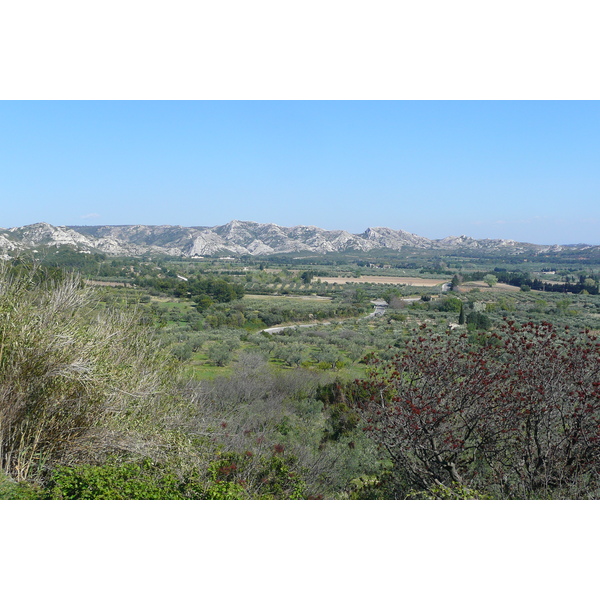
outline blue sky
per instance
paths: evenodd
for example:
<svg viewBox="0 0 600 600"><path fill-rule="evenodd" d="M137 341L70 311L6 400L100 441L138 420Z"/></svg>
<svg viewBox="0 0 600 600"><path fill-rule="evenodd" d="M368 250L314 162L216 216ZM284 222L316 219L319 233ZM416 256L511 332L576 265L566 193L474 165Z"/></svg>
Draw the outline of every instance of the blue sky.
<svg viewBox="0 0 600 600"><path fill-rule="evenodd" d="M139 224L217 225L235 219L277 223L286 226L304 224L359 233L370 226L386 226L433 238L463 234L479 238L507 238L540 243L600 243L600 102L590 101L150 101L84 102L0 101L0 228L45 221L56 225Z"/></svg>

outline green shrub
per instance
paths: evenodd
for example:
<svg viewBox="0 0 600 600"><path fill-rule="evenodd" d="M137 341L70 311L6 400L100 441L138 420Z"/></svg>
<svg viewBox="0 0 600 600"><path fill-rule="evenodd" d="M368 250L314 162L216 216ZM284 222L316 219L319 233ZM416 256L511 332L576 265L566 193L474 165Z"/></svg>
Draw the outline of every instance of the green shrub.
<svg viewBox="0 0 600 600"><path fill-rule="evenodd" d="M76 276L68 276L62 281L47 279L36 268L24 269L15 274L4 264L0 269L0 469L18 482L43 476L44 471L55 466L95 461L117 448L150 451L164 431L163 423L179 410L171 395L176 379L175 363L154 345L151 332L139 324L137 311L121 312L99 309L92 290L83 286Z"/></svg>
<svg viewBox="0 0 600 600"><path fill-rule="evenodd" d="M408 497L410 499L439 500L490 500L494 498L490 495L469 488L456 482L451 482L448 486L441 484L430 488L426 491L415 491L410 493Z"/></svg>
<svg viewBox="0 0 600 600"><path fill-rule="evenodd" d="M244 498L261 499L301 499L305 498L306 484L301 474L296 457L287 453L284 446L276 443L271 454L260 456L254 456L252 452L241 453L237 452L224 453L218 460L211 463L208 471L211 482L205 493L206 499L240 499Z"/></svg>
<svg viewBox="0 0 600 600"><path fill-rule="evenodd" d="M38 486L23 482L14 482L1 472L0 475L0 500L29 500L42 499L46 498L46 494L43 489Z"/></svg>
<svg viewBox="0 0 600 600"><path fill-rule="evenodd" d="M188 486L177 478L173 472L166 470L147 459L138 463L106 464L101 466L87 465L80 465L73 467L60 467L53 472L50 484L50 498L55 499L82 500L122 500L131 499L135 500L156 499L164 500L171 499L199 498L198 487Z"/></svg>
<svg viewBox="0 0 600 600"><path fill-rule="evenodd" d="M451 296L445 298L436 306L437 310L444 312L453 312L460 313L461 308L463 303L459 298Z"/></svg>
<svg viewBox="0 0 600 600"><path fill-rule="evenodd" d="M479 312L470 312L466 319L466 322L470 330L488 330L491 326L491 322L489 317L483 313Z"/></svg>

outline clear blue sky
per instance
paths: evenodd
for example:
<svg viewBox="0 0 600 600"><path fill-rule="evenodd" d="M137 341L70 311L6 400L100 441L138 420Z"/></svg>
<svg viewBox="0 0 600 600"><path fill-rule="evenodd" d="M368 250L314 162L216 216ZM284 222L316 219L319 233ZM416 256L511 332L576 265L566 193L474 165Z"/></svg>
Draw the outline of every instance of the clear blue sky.
<svg viewBox="0 0 600 600"><path fill-rule="evenodd" d="M275 223L286 226L304 224L359 233L370 226L386 226L433 238L463 234L478 238L505 238L542 243L600 243L600 102L371 101L167 102L153 101L93 102L0 102L0 228L45 221L57 225L136 224L221 225L233 219Z"/></svg>

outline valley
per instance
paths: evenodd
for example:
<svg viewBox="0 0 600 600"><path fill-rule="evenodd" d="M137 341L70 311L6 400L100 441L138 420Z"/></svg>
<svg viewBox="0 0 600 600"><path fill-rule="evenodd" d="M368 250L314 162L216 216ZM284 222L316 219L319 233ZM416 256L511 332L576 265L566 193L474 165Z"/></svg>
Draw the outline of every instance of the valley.
<svg viewBox="0 0 600 600"><path fill-rule="evenodd" d="M517 255L513 246L475 253L455 244L442 250L430 246L305 254L285 253L193 257L146 251L159 246L138 228L138 249L129 256L85 248L81 239L45 238L26 248L13 248L2 262L5 326L4 364L6 382L31 368L39 369L23 390L36 381L56 381L56 392L30 393L61 407L62 397L81 397L82 433L61 445L73 432L70 414L48 406L38 411L39 431L29 439L29 421L14 421L22 454L5 450L3 497L110 498L269 498L396 499L415 498L588 498L600 496L594 474L583 468L555 481L533 472L530 487L523 487L510 471L501 471L509 483L500 487L490 474L502 466L491 458L510 446L479 447L477 456L459 450L463 439L484 424L498 435L525 436L519 410L492 404L506 392L499 382L511 380L511 397L531 400L570 419L577 419L579 404L563 404L563 391L595 407L598 377L596 362L583 359L568 367L566 348L596 356L600 321L600 261L586 249L555 252L528 249ZM567 447L554 420L542 422L549 445L536 447L557 473L565 469ZM39 322L37 348L47 348L47 355L16 359L33 347L18 340L31 338L30 322ZM431 421L412 422L420 415L442 421L446 437L422 438ZM440 457L418 454L424 443L446 448ZM461 386L481 376L485 383L462 396ZM578 381L554 379L546 372L578 373ZM140 488L132 488L121 478L134 469ZM501 374L510 352L519 357L510 373ZM63 339L84 354L66 359ZM487 418L505 412L511 428ZM582 452L591 452L595 441L578 439ZM157 381L146 391L127 391L146 381ZM104 433L95 442L77 436L95 435L101 422ZM468 429L460 429L456 414L467 414ZM126 380L121 380L120 369L139 369ZM99 344L98 359L90 356L89 343ZM482 429L471 443L492 439ZM399 413L404 397L410 398L410 411ZM127 359L102 358L108 349ZM143 348L143 362L127 354ZM26 467L9 456L29 456ZM107 477L103 492L91 483ZM399 443L407 444L401 455L391 450ZM432 411L434 399L449 409ZM104 404L94 404L96 394L105 394ZM443 466L455 460L456 475ZM87 379L97 371L98 378L91 388ZM28 239L13 232L13 244ZM88 418L101 405L108 411ZM474 467L485 460L490 472ZM514 447L534 451L525 441ZM547 407L547 398L554 398L556 409ZM470 357L480 362L461 366ZM29 305L30 317L19 316ZM117 335L121 322L129 325ZM491 365L486 376L481 365ZM513 464L507 455L501 464Z"/></svg>

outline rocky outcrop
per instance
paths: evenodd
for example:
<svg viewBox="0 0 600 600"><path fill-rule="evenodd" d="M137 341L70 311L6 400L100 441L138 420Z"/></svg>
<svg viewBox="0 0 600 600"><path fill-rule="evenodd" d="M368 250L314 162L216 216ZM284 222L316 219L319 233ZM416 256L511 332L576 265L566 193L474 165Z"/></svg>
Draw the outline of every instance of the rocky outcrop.
<svg viewBox="0 0 600 600"><path fill-rule="evenodd" d="M432 240L409 233L402 230L395 230L384 227L373 227L368 229L361 235L366 239L370 241L377 247L383 247L393 249L399 249L405 246L423 248L431 248L435 244Z"/></svg>
<svg viewBox="0 0 600 600"><path fill-rule="evenodd" d="M9 229L0 229L0 249L2 253L35 248L39 246L56 246L67 245L83 251L100 251L111 255L138 256L149 254L163 254L182 257L247 254L257 256L273 254L298 252L319 253L374 250L380 248L396 250L406 247L430 249L473 249L480 250L509 249L515 253L532 250L558 252L562 251L563 246L539 246L507 240L478 240L462 235L432 240L401 230L395 230L385 227L372 227L360 234L354 234L341 230L326 230L313 226L284 227L272 223L266 224L235 220L225 225L210 227L187 227L166 225L156 226L139 225L58 227L45 223L41 223Z"/></svg>

